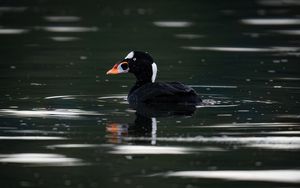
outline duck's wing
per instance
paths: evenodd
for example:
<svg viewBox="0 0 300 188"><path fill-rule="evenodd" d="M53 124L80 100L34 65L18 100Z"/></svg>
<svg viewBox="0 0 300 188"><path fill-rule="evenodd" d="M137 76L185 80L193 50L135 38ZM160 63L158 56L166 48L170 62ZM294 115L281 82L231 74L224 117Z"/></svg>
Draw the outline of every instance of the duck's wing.
<svg viewBox="0 0 300 188"><path fill-rule="evenodd" d="M195 90L192 88L179 82L169 82L165 83L159 83L164 87L168 87L172 93L176 94L179 93L194 93L196 94Z"/></svg>
<svg viewBox="0 0 300 188"><path fill-rule="evenodd" d="M186 97L191 97L196 98L197 96L196 92L191 88L179 82L170 82L166 83L162 82L154 82L156 83L152 83L146 84L139 88L129 95L129 99L131 98L135 98L134 101L147 102L155 102L159 103L164 102L162 103L171 102L182 102L187 101ZM188 99L189 102L191 100L189 99Z"/></svg>

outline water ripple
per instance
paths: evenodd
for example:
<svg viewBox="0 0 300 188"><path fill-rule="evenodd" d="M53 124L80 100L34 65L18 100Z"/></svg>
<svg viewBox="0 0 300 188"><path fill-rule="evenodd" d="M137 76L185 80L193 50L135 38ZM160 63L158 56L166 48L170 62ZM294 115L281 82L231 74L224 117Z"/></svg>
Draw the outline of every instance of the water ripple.
<svg viewBox="0 0 300 188"><path fill-rule="evenodd" d="M300 30L274 30L273 32L281 34L290 35L300 35Z"/></svg>
<svg viewBox="0 0 300 188"><path fill-rule="evenodd" d="M105 146L107 145L99 144L58 144L56 145L50 145L46 147L49 149L65 148L92 148Z"/></svg>
<svg viewBox="0 0 300 188"><path fill-rule="evenodd" d="M63 137L47 136L0 136L0 140L66 140L69 138Z"/></svg>
<svg viewBox="0 0 300 188"><path fill-rule="evenodd" d="M85 95L59 95L55 96L50 96L43 98L46 99L63 99L72 97L73 98L79 96L87 96Z"/></svg>
<svg viewBox="0 0 300 188"><path fill-rule="evenodd" d="M81 159L73 158L69 158L63 155L46 153L21 153L17 154L1 154L0 157L0 163L18 163L35 165L42 166L75 166L82 165L84 164L82 160Z"/></svg>
<svg viewBox="0 0 300 188"><path fill-rule="evenodd" d="M51 22L75 22L81 20L81 18L77 16L48 16L44 17L45 20Z"/></svg>
<svg viewBox="0 0 300 188"><path fill-rule="evenodd" d="M299 0L258 0L260 1L256 1L260 4L267 6L274 6L278 7L287 6L299 6L300 4Z"/></svg>
<svg viewBox="0 0 300 188"><path fill-rule="evenodd" d="M239 87L237 86L233 86L219 85L189 85L190 87L199 88L197 87L202 88L224 88L235 89Z"/></svg>
<svg viewBox="0 0 300 188"><path fill-rule="evenodd" d="M203 38L205 37L203 35L195 34L176 34L175 37L183 39L192 39L190 40L194 39Z"/></svg>
<svg viewBox="0 0 300 188"><path fill-rule="evenodd" d="M243 19L242 18L241 23L251 25L299 25L300 23L300 19L282 18L272 18L266 19L258 18L255 18L251 19Z"/></svg>
<svg viewBox="0 0 300 188"><path fill-rule="evenodd" d="M0 35L3 34L22 34L28 32L28 30L27 29L23 29L9 28L0 28Z"/></svg>
<svg viewBox="0 0 300 188"><path fill-rule="evenodd" d="M157 136L156 141L168 142L188 142L209 143L213 143L226 144L233 145L231 144L239 145L247 147L262 146L266 146L266 144L270 146L273 145L282 145L289 146L288 148L286 147L281 149L299 149L300 147L300 137L296 136L284 137L286 136L274 136L258 137L254 136L246 137L225 137L227 136L222 137L218 136L219 137L208 137L198 136L196 137L158 137ZM152 138L144 137L127 137L123 139L127 141L146 140L148 141Z"/></svg>
<svg viewBox="0 0 300 188"><path fill-rule="evenodd" d="M129 145L118 145L112 148L114 149L114 150L108 153L115 154L124 154L128 155L133 154L152 154L156 155L163 154L190 154L194 153L198 151L224 151L223 149L217 148L193 148L185 147L165 146L147 146Z"/></svg>
<svg viewBox="0 0 300 188"><path fill-rule="evenodd" d="M18 6L20 7L6 6L1 6L0 8L0 12L23 12L29 8L27 7L22 7Z"/></svg>
<svg viewBox="0 0 300 188"><path fill-rule="evenodd" d="M285 47L287 46L281 47L271 47L261 48L243 47L212 47L194 46L183 46L180 48L188 50L201 51L214 51L233 52L295 52L300 50L300 48L298 47Z"/></svg>
<svg viewBox="0 0 300 188"><path fill-rule="evenodd" d="M50 39L54 40L52 41L62 42L66 42L73 41L81 39L77 37L72 37L62 36L58 36L56 37L50 37Z"/></svg>
<svg viewBox="0 0 300 188"><path fill-rule="evenodd" d="M108 96L98 97L98 99L127 99L127 95L111 95L113 96Z"/></svg>
<svg viewBox="0 0 300 188"><path fill-rule="evenodd" d="M50 26L46 27L43 27L44 30L50 32L94 32L98 31L98 28L96 27L79 27L63 26Z"/></svg>
<svg viewBox="0 0 300 188"><path fill-rule="evenodd" d="M205 126L190 126L190 128L227 128L231 129L236 128L257 128L274 127L299 127L300 125L299 123L279 123L274 122L270 123L242 123L224 124L211 125Z"/></svg>
<svg viewBox="0 0 300 188"><path fill-rule="evenodd" d="M185 27L189 27L193 25L193 23L192 22L184 21L157 21L153 22L154 25L160 27L171 27L176 28Z"/></svg>
<svg viewBox="0 0 300 188"><path fill-rule="evenodd" d="M169 172L158 174L150 175L153 176L178 177L191 178L218 179L230 180L243 181L257 181L270 182L293 183L300 183L300 170L296 170L292 169L290 170L230 170L208 171L183 171Z"/></svg>
<svg viewBox="0 0 300 188"><path fill-rule="evenodd" d="M103 114L93 111L87 111L79 109L53 109L55 110L41 109L24 110L8 109L0 109L0 115L5 116L10 115L24 117L57 117L70 118L74 118L82 116L96 116L103 115Z"/></svg>

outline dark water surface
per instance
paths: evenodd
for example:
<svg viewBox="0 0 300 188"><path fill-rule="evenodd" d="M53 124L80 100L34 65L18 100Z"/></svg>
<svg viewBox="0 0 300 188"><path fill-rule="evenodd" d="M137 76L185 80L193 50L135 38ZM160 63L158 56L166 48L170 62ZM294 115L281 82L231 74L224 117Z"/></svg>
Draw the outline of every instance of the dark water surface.
<svg viewBox="0 0 300 188"><path fill-rule="evenodd" d="M295 0L219 1L215 0L161 1L83 1L51 0L13 1L1 0L0 5L0 175L0 188L23 187L71 187L76 188L95 187L190 187L300 187L300 164L299 160L300 140L300 2ZM131 75L106 76L105 72L132 50L141 50L151 52L158 66L158 81L180 81L193 87L205 101L194 109L184 109L172 106L141 107L137 110L130 109L125 97L136 79Z"/></svg>

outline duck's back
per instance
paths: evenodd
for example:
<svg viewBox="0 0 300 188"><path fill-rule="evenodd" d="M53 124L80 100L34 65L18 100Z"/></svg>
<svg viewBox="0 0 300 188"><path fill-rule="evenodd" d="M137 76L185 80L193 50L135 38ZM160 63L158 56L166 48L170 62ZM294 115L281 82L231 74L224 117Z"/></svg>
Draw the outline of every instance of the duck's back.
<svg viewBox="0 0 300 188"><path fill-rule="evenodd" d="M130 104L134 104L142 102L147 103L186 103L195 104L201 101L194 89L183 84L178 82L169 82L165 83L161 82L157 82L153 83L149 83L145 84L138 88L131 91L128 96L128 100Z"/></svg>

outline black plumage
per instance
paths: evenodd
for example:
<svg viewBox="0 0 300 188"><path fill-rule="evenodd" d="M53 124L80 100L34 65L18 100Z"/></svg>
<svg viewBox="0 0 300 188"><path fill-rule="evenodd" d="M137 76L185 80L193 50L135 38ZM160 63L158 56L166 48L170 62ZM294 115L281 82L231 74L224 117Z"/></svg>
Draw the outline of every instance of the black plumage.
<svg viewBox="0 0 300 188"><path fill-rule="evenodd" d="M125 73L129 72L134 74L137 80L135 84L131 89L128 95L128 100L129 104L135 106L140 103L157 103L155 104L161 103L184 104L189 104L194 105L202 101L201 100L194 89L179 82L155 82L157 68L152 57L147 53L139 51L133 51L128 54L120 63L115 65L112 69L107 72L107 74L112 74Z"/></svg>
<svg viewBox="0 0 300 188"><path fill-rule="evenodd" d="M135 85L131 90L128 95L128 99L129 103L134 104L141 102L150 103L180 103L193 104L197 103L201 101L196 92L191 88L178 82L170 82L166 83L162 82L157 82L153 83L148 83L144 84L139 87Z"/></svg>

